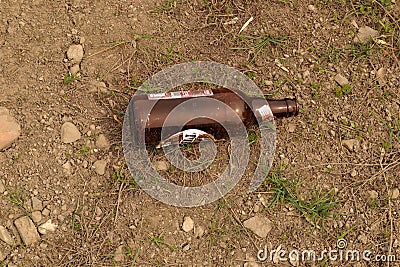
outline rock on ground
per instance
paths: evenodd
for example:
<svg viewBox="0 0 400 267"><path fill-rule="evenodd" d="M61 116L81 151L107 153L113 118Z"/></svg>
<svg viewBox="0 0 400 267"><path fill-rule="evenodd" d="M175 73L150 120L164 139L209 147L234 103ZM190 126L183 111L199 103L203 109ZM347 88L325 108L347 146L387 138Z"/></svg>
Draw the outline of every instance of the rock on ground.
<svg viewBox="0 0 400 267"><path fill-rule="evenodd" d="M23 216L23 217L18 218L14 223L21 237L21 238L25 245L29 246L35 244L35 243L40 241L40 237L34 224L31 219L27 216Z"/></svg>
<svg viewBox="0 0 400 267"><path fill-rule="evenodd" d="M106 93L108 92L106 84L103 82L94 80L94 81L89 82L89 92L97 93L98 92L102 93Z"/></svg>
<svg viewBox="0 0 400 267"><path fill-rule="evenodd" d="M378 31L367 26L363 27L360 27L358 32L354 39L354 42L357 43L363 43L363 44L367 43L370 39L371 38L377 37L379 33Z"/></svg>
<svg viewBox="0 0 400 267"><path fill-rule="evenodd" d="M0 227L0 240L1 240L7 244L11 246L14 246L15 243L13 239L8 231L5 227L1 226Z"/></svg>
<svg viewBox="0 0 400 267"><path fill-rule="evenodd" d="M379 84L381 85L385 85L387 82L387 69L383 67L379 68L376 74L376 78Z"/></svg>
<svg viewBox="0 0 400 267"><path fill-rule="evenodd" d="M20 135L21 130L20 126L14 118L12 117L7 109L3 107L0 107L0 150L2 150L9 147Z"/></svg>
<svg viewBox="0 0 400 267"><path fill-rule="evenodd" d="M70 67L70 73L74 76L76 77L79 73L80 72L80 68L79 64L76 64Z"/></svg>
<svg viewBox="0 0 400 267"><path fill-rule="evenodd" d="M105 173L105 171L107 163L105 160L97 160L93 165L93 167L96 173L100 175L104 175Z"/></svg>
<svg viewBox="0 0 400 267"><path fill-rule="evenodd" d="M344 140L342 141L342 145L351 152L356 151L359 146L359 141L356 139L347 139L349 140Z"/></svg>
<svg viewBox="0 0 400 267"><path fill-rule="evenodd" d="M35 211L41 211L43 209L43 205L42 201L35 197L33 197L31 198L32 206L32 210Z"/></svg>
<svg viewBox="0 0 400 267"><path fill-rule="evenodd" d="M168 162L164 161L156 161L154 164L154 168L158 171L166 171L169 169L169 165Z"/></svg>
<svg viewBox="0 0 400 267"><path fill-rule="evenodd" d="M186 232L189 232L193 230L194 226L194 221L188 216L187 215L184 219L183 225L182 226L182 230Z"/></svg>
<svg viewBox="0 0 400 267"><path fill-rule="evenodd" d="M336 74L334 78L337 83L341 86L343 86L349 84L349 82L347 78L340 74Z"/></svg>
<svg viewBox="0 0 400 267"><path fill-rule="evenodd" d="M52 221L50 218L48 221L38 227L39 232L44 235L48 233L49 232L55 232L58 226L57 224L52 223Z"/></svg>
<svg viewBox="0 0 400 267"><path fill-rule="evenodd" d="M252 231L257 235L260 237L265 238L272 228L272 223L267 217L259 215L257 215L249 219L244 222L244 226Z"/></svg>
<svg viewBox="0 0 400 267"><path fill-rule="evenodd" d="M394 188L393 190L392 188L390 195L392 199L396 199L399 198L400 192L398 188Z"/></svg>
<svg viewBox="0 0 400 267"><path fill-rule="evenodd" d="M31 217L33 221L33 222L37 223L41 221L42 219L42 215L41 211L34 211L33 213L32 211Z"/></svg>
<svg viewBox="0 0 400 267"><path fill-rule="evenodd" d="M96 147L100 149L108 149L110 146L110 144L107 137L103 134L100 134L98 137L97 141L96 139Z"/></svg>
<svg viewBox="0 0 400 267"><path fill-rule="evenodd" d="M71 64L78 64L82 61L84 53L84 51L82 45L72 45L68 48L67 53L67 58L70 60Z"/></svg>
<svg viewBox="0 0 400 267"><path fill-rule="evenodd" d="M81 134L77 127L72 123L70 122L66 122L62 125L61 130L61 141L64 143L72 143L80 139L81 138Z"/></svg>
<svg viewBox="0 0 400 267"><path fill-rule="evenodd" d="M204 235L205 231L203 227L201 226L196 226L194 229L194 234L196 238L200 238Z"/></svg>

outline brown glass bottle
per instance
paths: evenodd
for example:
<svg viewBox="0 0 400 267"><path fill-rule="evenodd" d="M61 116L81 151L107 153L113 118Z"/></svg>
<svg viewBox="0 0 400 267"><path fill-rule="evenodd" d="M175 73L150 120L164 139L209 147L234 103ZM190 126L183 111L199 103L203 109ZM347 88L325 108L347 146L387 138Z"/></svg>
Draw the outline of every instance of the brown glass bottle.
<svg viewBox="0 0 400 267"><path fill-rule="evenodd" d="M269 109L265 104L265 99L261 97L249 97L223 88L217 89L191 92L185 91L168 93L135 95L133 99L134 114L135 124L138 128L138 133L145 133L145 143L157 145L161 140L161 132L162 128L168 127L170 133L176 133L188 129L199 129L215 137L215 139L226 139L227 133L221 125L222 124L228 125L237 122L232 119L232 110L236 113L246 127L251 125L257 123L257 119L262 120L267 120L273 117L288 117L297 115L299 110L296 99L268 100ZM166 121L167 116L172 112L174 108L183 103L192 99L197 99L200 97L215 99L227 105L216 107L201 101L195 101L187 102L179 112L175 112L173 118ZM253 109L259 111L254 113L246 101L252 105ZM139 127L145 123L145 127L144 131ZM149 113L151 106L153 107ZM201 116L194 116L198 114Z"/></svg>

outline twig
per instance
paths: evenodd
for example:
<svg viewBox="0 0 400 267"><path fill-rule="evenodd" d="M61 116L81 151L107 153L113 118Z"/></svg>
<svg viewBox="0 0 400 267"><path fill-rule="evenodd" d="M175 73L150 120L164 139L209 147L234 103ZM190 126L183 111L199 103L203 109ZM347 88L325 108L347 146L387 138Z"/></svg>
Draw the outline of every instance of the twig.
<svg viewBox="0 0 400 267"><path fill-rule="evenodd" d="M124 183L121 183L118 195L117 202L116 211L114 220L114 224L115 226L117 221L119 209L119 205L121 197L122 190Z"/></svg>
<svg viewBox="0 0 400 267"><path fill-rule="evenodd" d="M108 47L99 51L96 52L92 54L87 56L86 59L88 59L96 55L106 52L115 48L121 45L123 45L127 43L128 42L122 41L124 42L118 42L114 45L110 47Z"/></svg>

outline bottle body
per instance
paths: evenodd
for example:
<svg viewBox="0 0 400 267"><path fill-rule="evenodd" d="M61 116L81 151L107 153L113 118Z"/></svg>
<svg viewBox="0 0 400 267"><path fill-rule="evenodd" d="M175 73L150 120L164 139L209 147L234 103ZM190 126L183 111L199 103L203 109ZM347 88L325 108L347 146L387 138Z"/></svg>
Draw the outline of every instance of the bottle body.
<svg viewBox="0 0 400 267"><path fill-rule="evenodd" d="M274 116L279 117L286 117L296 115L298 111L297 101L288 99L282 100L268 100L267 106L264 98L250 97L244 96L227 89L217 89L192 92L181 92L135 95L133 104L134 106L134 115L138 129L138 133L145 133L144 139L146 144L158 144L161 140L161 132L164 127L168 133L175 133L189 129L199 129L215 137L215 139L222 139L226 138L227 134L226 130L221 125L229 125L233 127L238 123L237 116L246 127L257 123L257 119L263 121L272 119ZM253 110L258 110L254 114Z"/></svg>

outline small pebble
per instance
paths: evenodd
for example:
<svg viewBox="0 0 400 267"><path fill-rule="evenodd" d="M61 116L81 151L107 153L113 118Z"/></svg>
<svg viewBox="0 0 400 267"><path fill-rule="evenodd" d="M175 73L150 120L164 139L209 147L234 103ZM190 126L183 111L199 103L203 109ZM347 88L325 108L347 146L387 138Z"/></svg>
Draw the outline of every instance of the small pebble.
<svg viewBox="0 0 400 267"><path fill-rule="evenodd" d="M193 230L194 226L194 221L188 216L187 215L184 219L184 221L182 226L182 230L188 233L189 232Z"/></svg>

